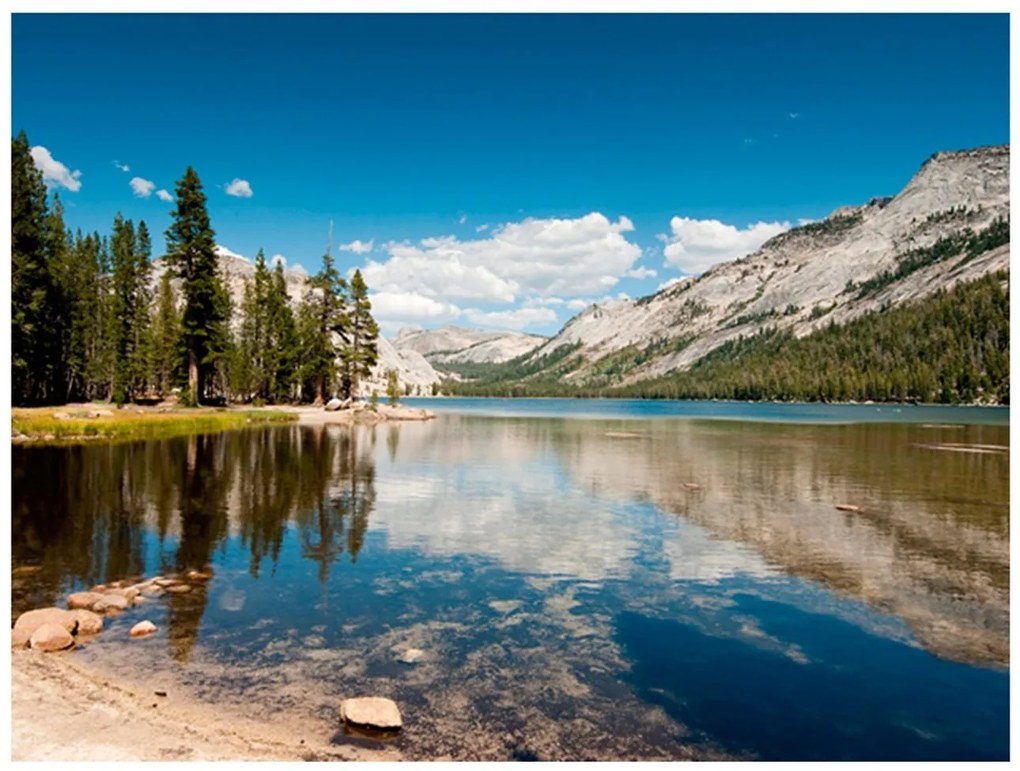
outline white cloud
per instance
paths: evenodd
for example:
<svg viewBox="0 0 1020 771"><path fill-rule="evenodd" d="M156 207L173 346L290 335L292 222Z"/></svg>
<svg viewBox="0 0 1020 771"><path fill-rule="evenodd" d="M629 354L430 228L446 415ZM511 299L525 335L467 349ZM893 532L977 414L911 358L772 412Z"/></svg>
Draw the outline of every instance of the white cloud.
<svg viewBox="0 0 1020 771"><path fill-rule="evenodd" d="M639 279L643 279L657 276L657 272L653 269L642 266L626 271L624 275L628 277Z"/></svg>
<svg viewBox="0 0 1020 771"><path fill-rule="evenodd" d="M699 274L718 263L739 258L756 250L767 240L789 229L790 222L757 222L742 229L714 220L699 220L683 217L673 217L670 222L671 232L663 252L667 262L684 273Z"/></svg>
<svg viewBox="0 0 1020 771"><path fill-rule="evenodd" d="M802 227L809 224L816 222L817 220L810 218L798 218L797 223L798 227Z"/></svg>
<svg viewBox="0 0 1020 771"><path fill-rule="evenodd" d="M225 191L227 194L235 197L250 198L254 195L249 182L243 179L235 178L226 186Z"/></svg>
<svg viewBox="0 0 1020 771"><path fill-rule="evenodd" d="M29 150L34 164L42 173L44 182L48 187L61 186L73 192L79 191L81 187L81 170L70 171L68 167L55 159L47 148L43 146L34 146Z"/></svg>
<svg viewBox="0 0 1020 771"><path fill-rule="evenodd" d="M126 164L121 164L119 161L115 160L112 162L115 167L121 171L126 172L130 172L130 167Z"/></svg>
<svg viewBox="0 0 1020 771"><path fill-rule="evenodd" d="M512 310L487 312L476 309L466 309L463 314L471 323L481 326L515 330L521 330L530 325L554 323L558 320L556 312L549 307L524 307Z"/></svg>
<svg viewBox="0 0 1020 771"><path fill-rule="evenodd" d="M164 189L159 189L156 192L156 197L165 202L170 202L174 201L173 195Z"/></svg>
<svg viewBox="0 0 1020 771"><path fill-rule="evenodd" d="M458 219L458 223L462 225L466 223L467 219L467 215L466 214L462 214Z"/></svg>
<svg viewBox="0 0 1020 771"><path fill-rule="evenodd" d="M479 225L475 227L475 231L479 233L486 231L491 226L487 223Z"/></svg>
<svg viewBox="0 0 1020 771"><path fill-rule="evenodd" d="M136 197L147 198L151 196L156 187L154 182L140 177L134 177L128 182Z"/></svg>
<svg viewBox="0 0 1020 771"><path fill-rule="evenodd" d="M347 244L340 244L339 247L340 251L346 251L361 254L367 253L372 251L374 247L374 239L367 242L363 242L357 239Z"/></svg>
<svg viewBox="0 0 1020 771"><path fill-rule="evenodd" d="M669 279L658 286L656 291L659 292L667 288L676 285L688 279L684 277L675 277Z"/></svg>
<svg viewBox="0 0 1020 771"><path fill-rule="evenodd" d="M284 255L280 254L276 254L271 258L270 262L270 266L274 268L277 264L281 264L285 269L287 265L287 259Z"/></svg>
<svg viewBox="0 0 1020 771"><path fill-rule="evenodd" d="M425 320L434 321L442 321L455 319L461 316L462 310L455 305L411 292L390 292L385 291L370 294L373 314L380 322L404 322Z"/></svg>
<svg viewBox="0 0 1020 771"><path fill-rule="evenodd" d="M797 119L799 115L799 113L795 112L789 112L788 114L790 119Z"/></svg>

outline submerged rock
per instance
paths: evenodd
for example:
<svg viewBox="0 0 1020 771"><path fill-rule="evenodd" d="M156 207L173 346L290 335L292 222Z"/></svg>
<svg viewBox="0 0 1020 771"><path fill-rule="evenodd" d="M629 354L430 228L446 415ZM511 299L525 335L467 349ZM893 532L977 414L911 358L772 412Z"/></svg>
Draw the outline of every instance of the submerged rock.
<svg viewBox="0 0 1020 771"><path fill-rule="evenodd" d="M382 731L399 731L402 726L402 720L397 704L388 698L378 697L358 697L344 700L341 704L340 711L341 718L345 723L358 727Z"/></svg>
<svg viewBox="0 0 1020 771"><path fill-rule="evenodd" d="M64 626L54 623L46 623L38 627L32 634L30 638L30 648L49 652L63 650L74 645L73 637Z"/></svg>
<svg viewBox="0 0 1020 771"><path fill-rule="evenodd" d="M415 648L408 648L402 655L399 660L403 663L410 664L415 664L426 656L425 651Z"/></svg>
<svg viewBox="0 0 1020 771"><path fill-rule="evenodd" d="M132 627L129 633L130 637L142 637L147 636L156 632L157 628L150 620L143 620Z"/></svg>
<svg viewBox="0 0 1020 771"><path fill-rule="evenodd" d="M130 605L130 601L124 596L117 594L104 594L102 598L93 605L92 610L97 613L116 613L127 609Z"/></svg>

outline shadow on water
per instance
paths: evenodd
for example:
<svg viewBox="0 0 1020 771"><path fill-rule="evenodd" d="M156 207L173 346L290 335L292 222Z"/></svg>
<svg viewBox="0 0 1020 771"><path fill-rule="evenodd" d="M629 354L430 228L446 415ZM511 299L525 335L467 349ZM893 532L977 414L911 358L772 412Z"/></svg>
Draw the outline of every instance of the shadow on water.
<svg viewBox="0 0 1020 771"><path fill-rule="evenodd" d="M734 754L749 753L764 760L1008 760L1009 684L1001 672L941 661L922 650L876 637L841 619L806 612L784 604L738 594L739 610L756 615L764 633L798 644L808 659L801 662L732 638L713 637L688 624L626 612L616 618L616 639L633 665L626 677L648 701L660 705L675 719Z"/></svg>

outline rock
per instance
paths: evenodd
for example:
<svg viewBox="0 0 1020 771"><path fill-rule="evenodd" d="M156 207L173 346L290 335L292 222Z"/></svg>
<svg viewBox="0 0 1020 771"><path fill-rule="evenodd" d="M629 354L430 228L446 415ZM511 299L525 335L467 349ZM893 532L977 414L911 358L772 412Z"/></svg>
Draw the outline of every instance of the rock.
<svg viewBox="0 0 1020 771"><path fill-rule="evenodd" d="M163 595L165 591L161 586L153 584L142 587L140 591L143 597L158 597Z"/></svg>
<svg viewBox="0 0 1020 771"><path fill-rule="evenodd" d="M181 583L180 579L174 576L168 576L154 579L153 583L158 586L163 588L167 588Z"/></svg>
<svg viewBox="0 0 1020 771"><path fill-rule="evenodd" d="M693 491L700 490L702 485L695 483L691 482L687 482L682 485L685 489Z"/></svg>
<svg viewBox="0 0 1020 771"><path fill-rule="evenodd" d="M426 656L423 650L415 648L410 648L404 652L400 659L401 663L414 664Z"/></svg>
<svg viewBox="0 0 1020 771"><path fill-rule="evenodd" d="M12 643L18 647L22 647L28 644L34 632L40 627L46 625L59 625L70 634L77 629L77 619L72 611L54 607L28 611L20 615L16 621L12 630Z"/></svg>
<svg viewBox="0 0 1020 771"><path fill-rule="evenodd" d="M102 631L104 622L102 616L90 610L82 609L70 610L77 622L77 626L75 636L86 636L98 634Z"/></svg>
<svg viewBox="0 0 1020 771"><path fill-rule="evenodd" d="M147 636L156 632L157 628L150 620L143 620L132 627L129 633L131 637L140 637Z"/></svg>
<svg viewBox="0 0 1020 771"><path fill-rule="evenodd" d="M44 433L41 438L45 441L53 441L57 438L54 434L50 433Z"/></svg>
<svg viewBox="0 0 1020 771"><path fill-rule="evenodd" d="M59 420L66 420L71 418L70 414L62 411L58 411L53 413L53 418Z"/></svg>
<svg viewBox="0 0 1020 771"><path fill-rule="evenodd" d="M204 582L210 580L213 576L211 570L207 569L203 571L200 571L192 569L187 572L187 578L190 580Z"/></svg>
<svg viewBox="0 0 1020 771"><path fill-rule="evenodd" d="M328 401L324 406L324 410L329 412L340 410L342 403L340 399L334 398Z"/></svg>
<svg viewBox="0 0 1020 771"><path fill-rule="evenodd" d="M177 583L166 587L166 591L173 593L187 593L192 591L192 587L190 585L181 583Z"/></svg>
<svg viewBox="0 0 1020 771"><path fill-rule="evenodd" d="M128 586L121 588L112 588L107 590L104 594L104 596L120 596L125 598L129 605L133 603L135 599L140 593L138 589L132 586Z"/></svg>
<svg viewBox="0 0 1020 771"><path fill-rule="evenodd" d="M393 731L400 730L402 726L402 720L397 704L388 698L376 697L361 697L357 698L346 699L341 703L340 712L341 719L348 724L360 727L383 731Z"/></svg>
<svg viewBox="0 0 1020 771"><path fill-rule="evenodd" d="M73 646L74 642L72 635L63 625L51 623L47 623L39 626L32 634L30 638L30 647L48 652L63 650Z"/></svg>
<svg viewBox="0 0 1020 771"><path fill-rule="evenodd" d="M95 604L105 597L102 593L94 592L77 592L70 595L67 600L67 605L69 609L81 609L92 610Z"/></svg>
<svg viewBox="0 0 1020 771"><path fill-rule="evenodd" d="M855 505L845 504L838 504L834 507L840 511L850 512L857 513L863 510L861 507Z"/></svg>
<svg viewBox="0 0 1020 771"><path fill-rule="evenodd" d="M125 610L130 606L130 602L126 597L115 594L104 594L102 598L92 606L92 610L97 613L104 613L119 612Z"/></svg>

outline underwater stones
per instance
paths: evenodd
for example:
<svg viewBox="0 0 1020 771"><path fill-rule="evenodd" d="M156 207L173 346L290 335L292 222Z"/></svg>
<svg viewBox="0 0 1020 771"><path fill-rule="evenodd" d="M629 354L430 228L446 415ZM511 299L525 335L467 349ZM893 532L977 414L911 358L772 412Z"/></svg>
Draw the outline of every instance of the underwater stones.
<svg viewBox="0 0 1020 771"><path fill-rule="evenodd" d="M77 620L72 611L51 607L28 611L20 615L16 621L12 630L12 642L15 646L22 647L28 644L35 631L45 625L59 625L69 633L75 631L77 624Z"/></svg>
<svg viewBox="0 0 1020 771"><path fill-rule="evenodd" d="M399 660L403 663L408 664L415 664L426 656L425 651L415 648L408 648L401 656Z"/></svg>
<svg viewBox="0 0 1020 771"><path fill-rule="evenodd" d="M397 704L388 698L378 697L361 697L346 699L340 705L340 717L345 723L357 727L381 731L399 731L402 726L402 720Z"/></svg>
<svg viewBox="0 0 1020 771"><path fill-rule="evenodd" d="M149 620L144 620L134 625L130 630L129 635L134 638L143 637L153 634L157 631L157 627Z"/></svg>
<svg viewBox="0 0 1020 771"><path fill-rule="evenodd" d="M138 589L131 586L128 587L108 589L104 594L104 596L119 596L125 598L130 606L134 600L140 593Z"/></svg>
<svg viewBox="0 0 1020 771"><path fill-rule="evenodd" d="M78 592L70 594L67 600L67 605L69 609L81 609L92 610L95 604L101 600L104 595L99 592Z"/></svg>
<svg viewBox="0 0 1020 771"><path fill-rule="evenodd" d="M29 642L31 648L49 652L64 650L74 645L73 637L65 627L56 623L46 623L39 626L31 635Z"/></svg>
<svg viewBox="0 0 1020 771"><path fill-rule="evenodd" d="M96 635L102 631L104 622L102 616L90 610L84 609L77 609L69 611L73 615L77 623L75 634L79 636L82 635Z"/></svg>

